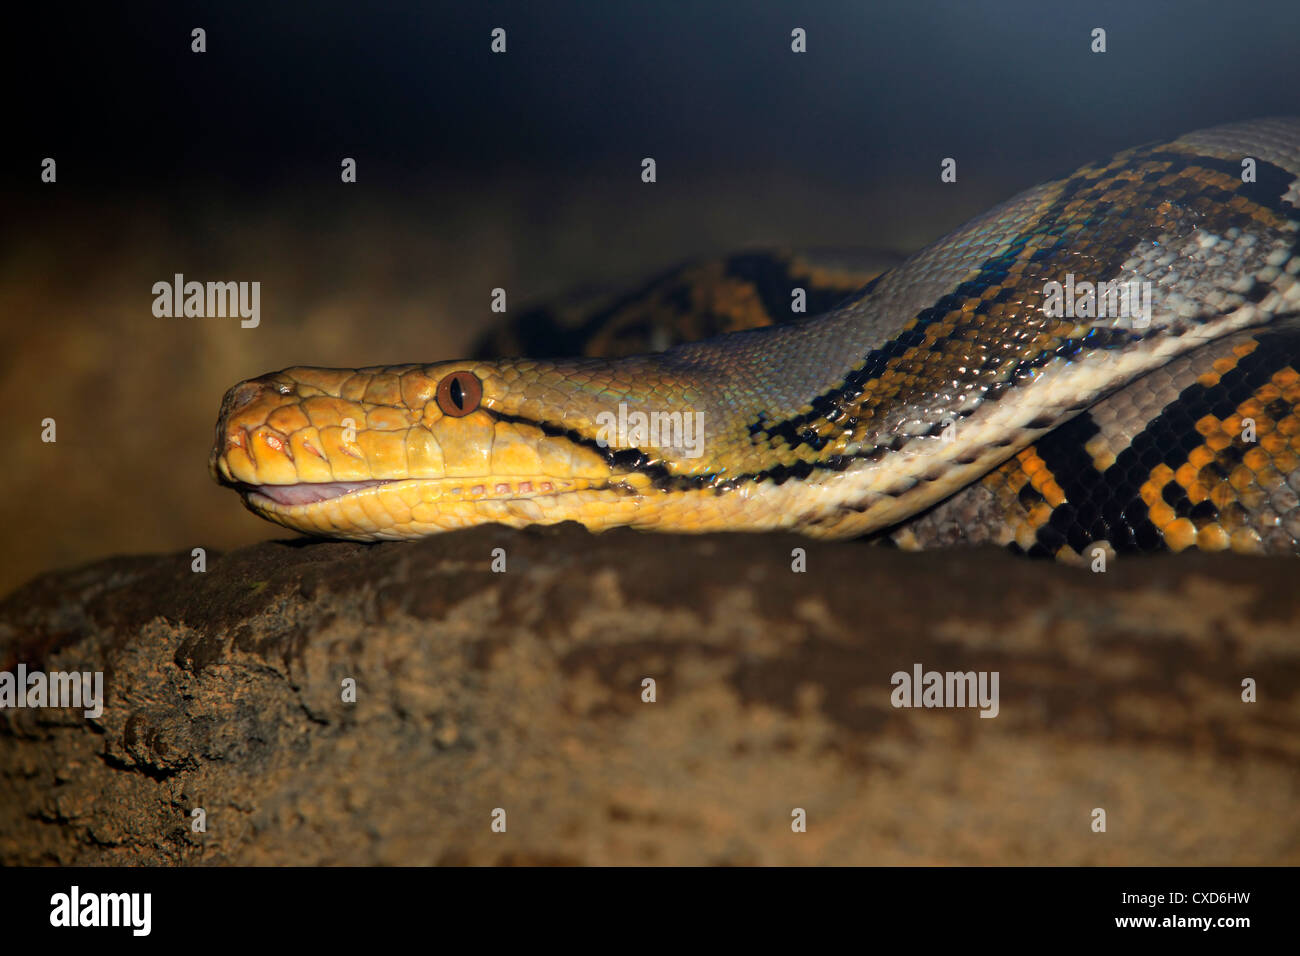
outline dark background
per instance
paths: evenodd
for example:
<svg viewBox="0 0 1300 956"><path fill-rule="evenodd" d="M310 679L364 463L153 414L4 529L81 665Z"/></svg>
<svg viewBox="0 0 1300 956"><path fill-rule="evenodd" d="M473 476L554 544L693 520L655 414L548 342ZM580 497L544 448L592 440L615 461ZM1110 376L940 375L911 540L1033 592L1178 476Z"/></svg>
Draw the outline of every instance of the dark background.
<svg viewBox="0 0 1300 956"><path fill-rule="evenodd" d="M10 100L11 151L28 165L49 153L64 157L67 190L147 189L182 183L256 197L309 180L335 181L337 167L322 160L345 152L360 157L369 187L424 192L432 178L450 173L490 180L523 169L561 178L602 178L653 151L668 180L761 169L864 186L877 177L903 174L916 158L959 153L968 176L1076 166L1081 148L1098 153L1226 120L1294 110L1300 57L1300 5L1290 1L1054 3L1038 0L903 2L589 2L124 4L120 10L50 5L9 43L28 65ZM791 55L788 34L794 25L809 31L809 53ZM489 53L489 31L499 25L508 31L509 53ZM1108 30L1108 53L1089 53L1089 31L1099 26ZM189 31L207 28L208 53L190 53Z"/></svg>
<svg viewBox="0 0 1300 956"><path fill-rule="evenodd" d="M0 485L0 525L11 539L0 564L0 592L41 570L109 553L227 546L278 534L208 480L205 457L221 392L237 380L290 364L355 365L453 358L492 322L490 289L507 288L512 312L586 284L623 289L681 261L757 244L915 250L997 201L1114 150L1235 119L1300 111L1300 3L1278 2L855 2L614 3L202 4L48 5L7 16L5 142L0 186L0 437L7 452ZM262 326L243 331L234 320L153 318L151 285L179 271L192 278L262 282ZM339 183L342 157L358 159L358 184ZM58 184L39 182L42 157L57 158ZM939 182L940 159L958 159L958 183ZM658 183L639 181L643 156L658 160ZM40 443L40 421L56 418L59 443ZM490 53L490 30L507 29L508 53ZM790 52L792 27L808 30L808 53ZM1108 53L1090 53L1091 29L1107 29ZM207 53L190 53L192 27L207 29Z"/></svg>

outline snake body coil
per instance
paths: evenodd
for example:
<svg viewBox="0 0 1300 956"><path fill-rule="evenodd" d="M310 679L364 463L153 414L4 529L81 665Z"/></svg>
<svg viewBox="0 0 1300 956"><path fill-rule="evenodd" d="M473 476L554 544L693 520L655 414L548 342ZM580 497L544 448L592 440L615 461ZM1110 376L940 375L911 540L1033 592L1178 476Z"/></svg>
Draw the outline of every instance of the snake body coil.
<svg viewBox="0 0 1300 956"><path fill-rule="evenodd" d="M357 539L406 538L488 522L520 526L574 520L593 530L623 526L678 532L784 529L830 538L886 531L905 548L983 540L1070 559L1099 546L1123 551L1188 548L1294 552L1300 535L1300 329L1300 120L1280 119L1230 125L1127 151L1012 199L923 250L823 316L624 358L516 359L350 369L291 368L241 383L226 393L217 425L210 470L261 516L310 534Z"/></svg>

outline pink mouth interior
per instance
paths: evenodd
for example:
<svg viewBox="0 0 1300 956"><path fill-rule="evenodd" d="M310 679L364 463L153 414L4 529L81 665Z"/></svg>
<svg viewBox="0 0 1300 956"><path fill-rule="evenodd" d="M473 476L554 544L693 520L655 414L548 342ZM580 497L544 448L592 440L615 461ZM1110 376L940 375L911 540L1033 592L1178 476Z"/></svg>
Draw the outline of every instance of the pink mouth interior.
<svg viewBox="0 0 1300 956"><path fill-rule="evenodd" d="M306 505L339 497L358 490L388 483L388 480L368 480L355 482L306 483L288 485L257 485L251 490L283 506Z"/></svg>

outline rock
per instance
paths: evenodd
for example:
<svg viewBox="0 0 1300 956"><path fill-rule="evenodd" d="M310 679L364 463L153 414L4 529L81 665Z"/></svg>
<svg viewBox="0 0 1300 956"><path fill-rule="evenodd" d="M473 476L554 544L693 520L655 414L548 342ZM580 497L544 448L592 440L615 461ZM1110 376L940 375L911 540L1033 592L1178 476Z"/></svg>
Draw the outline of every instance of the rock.
<svg viewBox="0 0 1300 956"><path fill-rule="evenodd" d="M595 537L573 527L519 533L492 527L393 545L274 541L209 558L206 573L192 573L189 554L113 559L43 576L0 602L0 669L103 670L106 702L98 720L69 709L0 709L0 864L899 864L1293 864L1300 862L1300 641L1300 600L1292 560L1195 555L1116 562L1103 575L976 550L907 554L858 542L825 543L781 535L677 537L615 532ZM999 711L891 707L891 674L927 670L999 672ZM807 549L807 573L791 572L792 548ZM1242 679L1257 680L1259 703L1242 702ZM806 812L807 832L791 832L796 807ZM1106 832L1093 832L1094 808L1106 810ZM504 549L506 572L492 571L494 548ZM356 703L341 699L346 680L356 680ZM194 809L205 811L206 831L193 832ZM653 678L655 701L643 701L643 679Z"/></svg>

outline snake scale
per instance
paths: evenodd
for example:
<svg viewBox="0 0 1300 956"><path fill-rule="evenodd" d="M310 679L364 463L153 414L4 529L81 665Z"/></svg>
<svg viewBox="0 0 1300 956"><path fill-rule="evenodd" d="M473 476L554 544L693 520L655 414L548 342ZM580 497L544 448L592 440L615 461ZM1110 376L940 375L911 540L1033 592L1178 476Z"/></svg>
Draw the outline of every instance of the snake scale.
<svg viewBox="0 0 1300 956"><path fill-rule="evenodd" d="M354 369L290 368L241 382L226 393L218 419L209 470L260 516L312 535L365 540L408 538L490 522L516 526L576 521L595 531L618 526L673 532L792 530L818 538L878 534L905 549L985 542L1069 561L1085 560L1099 547L1114 552L1202 549L1296 554L1300 533L1300 119L1268 119L1217 127L1129 150L1022 193L919 252L845 298L844 275L791 272L790 261L746 261L752 282L782 274L785 292L798 287L829 310L808 319L763 309L735 331L650 354L622 355L589 328L582 357L473 360Z"/></svg>

